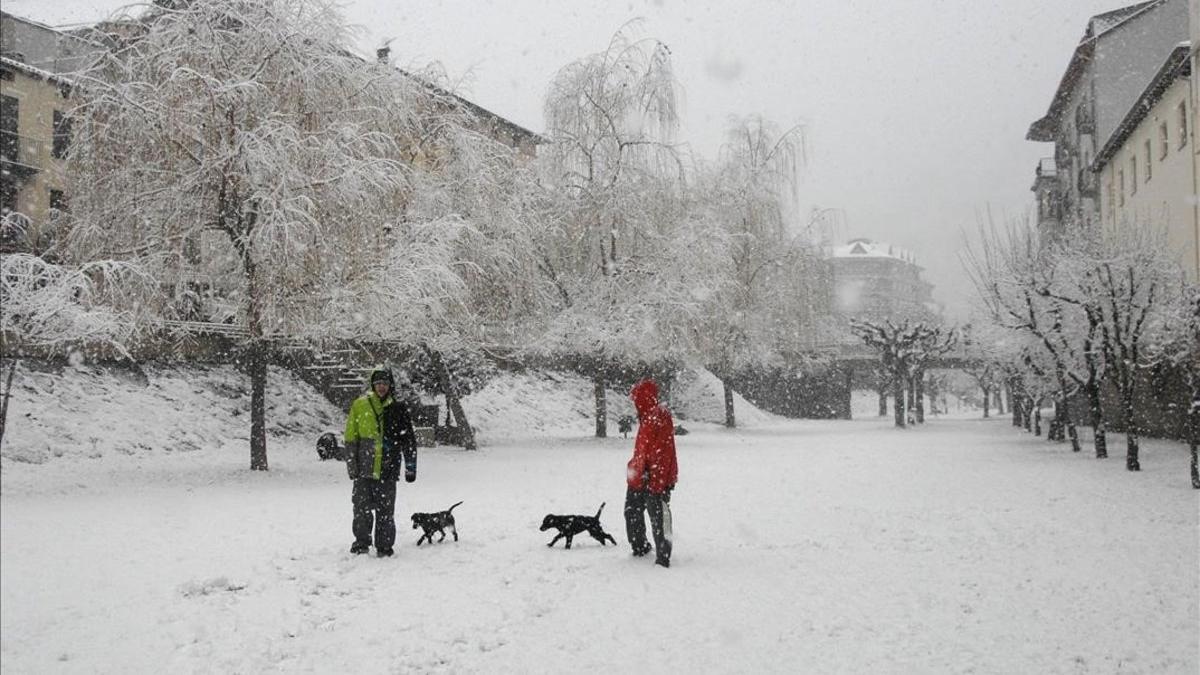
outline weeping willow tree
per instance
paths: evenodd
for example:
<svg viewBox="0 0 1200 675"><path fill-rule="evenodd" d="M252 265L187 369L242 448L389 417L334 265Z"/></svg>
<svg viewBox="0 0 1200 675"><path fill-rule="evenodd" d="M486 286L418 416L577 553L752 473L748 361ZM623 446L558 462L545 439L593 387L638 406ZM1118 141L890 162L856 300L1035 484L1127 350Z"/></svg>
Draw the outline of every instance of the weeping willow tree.
<svg viewBox="0 0 1200 675"><path fill-rule="evenodd" d="M804 131L799 125L782 132L777 125L759 116L731 118L717 164L697 181L697 199L702 210L726 236L725 285L711 297L703 332L705 361L723 382L726 426L736 426L731 380L735 372L747 367L779 364L788 349L778 338L796 327L789 324L804 314L801 304L819 289L812 278L791 284L804 258L816 255L802 233L793 232L788 223L795 223L799 171L804 157Z"/></svg>
<svg viewBox="0 0 1200 675"><path fill-rule="evenodd" d="M85 78L84 104L75 112L77 135L71 158L74 221L68 247L78 260L109 259L135 260L177 299L198 286L211 290L229 304L227 320L245 329L242 355L251 383L250 469L266 470L265 394L268 338L305 332L313 325L370 325L380 320L361 305L354 283L379 278L390 247L386 228L408 193L412 166L404 160L404 141L421 138L430 106L422 102L427 90L382 64L365 62L347 52L351 37L333 4L318 0L195 0L160 4L129 24L131 38L105 56ZM414 275L411 305L453 283L442 275ZM183 311L168 302L160 310L168 317Z"/></svg>
<svg viewBox="0 0 1200 675"><path fill-rule="evenodd" d="M532 350L573 357L585 363L594 377L596 436L606 436L606 373L613 364L662 363L680 359L690 349L691 319L701 307L694 290L709 283L702 270L710 268L710 249L705 247L704 223L688 219L682 167L674 142L679 120L677 89L668 46L656 40L631 38L632 25L617 32L604 50L577 60L560 69L551 82L544 105L549 143L541 155L543 173L562 218L541 242L538 250L540 271L556 291L556 302ZM695 250L695 243L703 244L694 259L684 261L681 253Z"/></svg>

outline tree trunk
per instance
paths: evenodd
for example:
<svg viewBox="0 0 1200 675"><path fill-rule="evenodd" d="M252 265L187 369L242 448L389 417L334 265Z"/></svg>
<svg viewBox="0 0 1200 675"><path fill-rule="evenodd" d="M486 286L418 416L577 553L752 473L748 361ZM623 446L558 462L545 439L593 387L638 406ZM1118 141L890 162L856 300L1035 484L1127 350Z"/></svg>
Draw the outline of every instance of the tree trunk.
<svg viewBox="0 0 1200 675"><path fill-rule="evenodd" d="M1033 413L1034 419L1034 435L1039 438L1042 434L1041 416L1040 406L1035 408Z"/></svg>
<svg viewBox="0 0 1200 675"><path fill-rule="evenodd" d="M905 411L905 391L904 380L900 375L896 375L893 380L892 388L895 426L901 428L906 428Z"/></svg>
<svg viewBox="0 0 1200 675"><path fill-rule="evenodd" d="M1134 392L1132 386L1122 387L1121 397L1123 413L1125 418L1127 446L1126 469L1130 471L1140 471L1138 434L1134 414Z"/></svg>
<svg viewBox="0 0 1200 675"><path fill-rule="evenodd" d="M852 389L853 385L853 369L848 367L844 371L843 379L844 389L844 396L841 403L842 409L839 411L841 419L851 420L853 415L852 409L853 401Z"/></svg>
<svg viewBox="0 0 1200 675"><path fill-rule="evenodd" d="M728 428L735 428L736 426L733 391L727 379L722 379L723 390L725 410L725 426Z"/></svg>
<svg viewBox="0 0 1200 675"><path fill-rule="evenodd" d="M911 375L906 382L906 394L905 411L906 423L915 424L915 379Z"/></svg>
<svg viewBox="0 0 1200 675"><path fill-rule="evenodd" d="M597 374L594 378L595 420L595 437L604 439L607 435L606 425L607 415L606 392L605 381L603 375Z"/></svg>
<svg viewBox="0 0 1200 675"><path fill-rule="evenodd" d="M1089 404L1089 411L1094 432L1094 446L1096 458L1107 458L1106 425L1103 413L1100 394L1100 384L1093 376L1086 386Z"/></svg>
<svg viewBox="0 0 1200 675"><path fill-rule="evenodd" d="M1033 400L1026 396L1024 403L1022 425L1027 432L1032 430L1032 422L1035 410L1040 420L1040 400Z"/></svg>
<svg viewBox="0 0 1200 675"><path fill-rule="evenodd" d="M1069 411L1069 403L1064 402L1065 422L1068 436L1070 440L1073 452L1081 452L1081 446L1078 434L1077 427L1072 418Z"/></svg>
<svg viewBox="0 0 1200 675"><path fill-rule="evenodd" d="M1200 489L1200 463L1198 455L1198 448L1200 446L1194 434L1190 442L1190 469L1192 485L1194 489Z"/></svg>
<svg viewBox="0 0 1200 675"><path fill-rule="evenodd" d="M1053 441L1063 441L1065 438L1064 431L1065 427L1061 410L1061 404L1057 397L1054 401L1054 418L1051 420L1050 429L1047 435L1047 439Z"/></svg>
<svg viewBox="0 0 1200 675"><path fill-rule="evenodd" d="M914 382L915 386L916 420L919 425L925 423L924 389L924 372L915 377Z"/></svg>
<svg viewBox="0 0 1200 675"><path fill-rule="evenodd" d="M997 415L1001 416L1006 413L1005 404L1005 389L1001 386L996 386L996 392L995 401L997 409Z"/></svg>
<svg viewBox="0 0 1200 675"><path fill-rule="evenodd" d="M267 452L265 418L265 395L268 373L265 342L260 338L252 337L247 354L247 372L251 382L250 449L250 470L269 470Z"/></svg>
<svg viewBox="0 0 1200 675"><path fill-rule="evenodd" d="M1014 427L1020 427L1024 414L1024 397L1019 396L1012 398L1011 414L1012 418L1011 422Z"/></svg>
<svg viewBox="0 0 1200 675"><path fill-rule="evenodd" d="M1198 457L1198 446L1200 446L1200 387L1193 390L1189 416L1189 434L1191 483L1194 489L1200 489L1200 457Z"/></svg>
<svg viewBox="0 0 1200 675"><path fill-rule="evenodd" d="M452 376L440 352L431 348L427 345L422 345L424 350L429 357L446 400L448 412L453 414L456 425L465 450L477 450L477 445L473 430L465 414L457 388Z"/></svg>
<svg viewBox="0 0 1200 675"><path fill-rule="evenodd" d="M983 388L983 418L990 418L990 388Z"/></svg>
<svg viewBox="0 0 1200 675"><path fill-rule="evenodd" d="M259 281L257 273L257 265L247 246L240 249L247 288L247 326L249 335L246 356L246 369L251 382L250 441L250 470L269 470L267 452L265 418L265 393L267 377L266 348L262 328ZM248 217L251 227L258 217L252 212Z"/></svg>
<svg viewBox="0 0 1200 675"><path fill-rule="evenodd" d="M878 391L878 417L886 417L888 413L888 402L886 388L881 387Z"/></svg>
<svg viewBox="0 0 1200 675"><path fill-rule="evenodd" d="M14 359L8 368L8 372L5 378L5 384L0 402L0 446L2 446L3 438L6 426L7 415L10 397L12 389L12 381L15 373L16 363Z"/></svg>

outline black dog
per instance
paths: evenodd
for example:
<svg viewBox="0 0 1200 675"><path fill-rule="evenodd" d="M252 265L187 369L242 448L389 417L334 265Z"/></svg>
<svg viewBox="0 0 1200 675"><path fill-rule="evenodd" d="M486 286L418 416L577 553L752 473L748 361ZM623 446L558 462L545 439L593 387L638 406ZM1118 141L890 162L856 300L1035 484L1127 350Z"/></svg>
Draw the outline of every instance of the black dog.
<svg viewBox="0 0 1200 675"><path fill-rule="evenodd" d="M444 528L448 526L451 530L455 541L459 541L455 524L455 520L451 512L454 508L463 503L460 501L444 511L432 513L413 513L411 517L413 524L413 529L422 528L425 533L417 540L416 545L420 546L423 540L432 543L432 534L436 532L441 534L439 542L444 541L446 536Z"/></svg>
<svg viewBox="0 0 1200 675"><path fill-rule="evenodd" d="M580 515L558 515L550 514L546 515L539 531L545 531L551 528L556 528L559 532L547 545L552 547L560 538L566 537L565 548L571 548L572 540L574 536L585 531L602 544L606 545L606 539L616 545L615 538L603 531L598 517L606 504L602 503L596 515L591 517Z"/></svg>
<svg viewBox="0 0 1200 675"><path fill-rule="evenodd" d="M319 459L323 461L332 459L345 460L344 451L339 445L336 435L330 431L321 435L317 441L317 451Z"/></svg>

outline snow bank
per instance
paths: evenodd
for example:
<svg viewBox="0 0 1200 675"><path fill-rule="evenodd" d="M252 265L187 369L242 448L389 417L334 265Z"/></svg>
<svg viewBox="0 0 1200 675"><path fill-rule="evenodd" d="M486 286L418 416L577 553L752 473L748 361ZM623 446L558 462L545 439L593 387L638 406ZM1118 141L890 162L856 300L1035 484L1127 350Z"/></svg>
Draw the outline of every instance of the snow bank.
<svg viewBox="0 0 1200 675"><path fill-rule="evenodd" d="M112 455L141 456L195 452L204 448L249 440L249 378L232 366L148 366L143 369L92 366L36 367L24 362L17 368L0 462L9 463L43 464L59 457L66 460L97 459ZM271 368L268 378L266 419L269 437L315 436L328 428L341 425L341 413L317 392L285 370Z"/></svg>
<svg viewBox="0 0 1200 675"><path fill-rule="evenodd" d="M17 370L0 462L4 468L116 457L138 460L165 455L186 455L207 450L237 455L248 454L250 380L233 366L147 366L141 369L100 366L44 366L23 362ZM563 435L588 437L594 430L593 382L583 377L567 373L531 371L526 373L503 373L480 390L464 398L465 409L481 440ZM270 438L312 444L321 432L342 429L345 414L288 370L271 368L268 379L266 419ZM684 372L677 383L672 403L680 421L722 423L724 416L721 382L704 370ZM614 435L618 418L635 413L626 391L608 390L609 424ZM739 425L752 426L776 419L734 395Z"/></svg>
<svg viewBox="0 0 1200 675"><path fill-rule="evenodd" d="M725 418L724 398L722 381L706 369L689 369L680 373L672 393L672 410L679 419L724 424ZM736 423L740 426L758 426L779 420L777 416L759 409L735 392L733 397Z"/></svg>

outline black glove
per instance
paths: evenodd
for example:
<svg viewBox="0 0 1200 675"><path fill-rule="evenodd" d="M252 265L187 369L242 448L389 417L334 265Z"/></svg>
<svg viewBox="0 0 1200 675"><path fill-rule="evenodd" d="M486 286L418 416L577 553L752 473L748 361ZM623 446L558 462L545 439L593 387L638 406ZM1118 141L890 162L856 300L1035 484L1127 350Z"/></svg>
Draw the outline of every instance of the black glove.
<svg viewBox="0 0 1200 675"><path fill-rule="evenodd" d="M415 482L416 478L416 474L415 470L409 470L405 472L405 482L410 483Z"/></svg>

